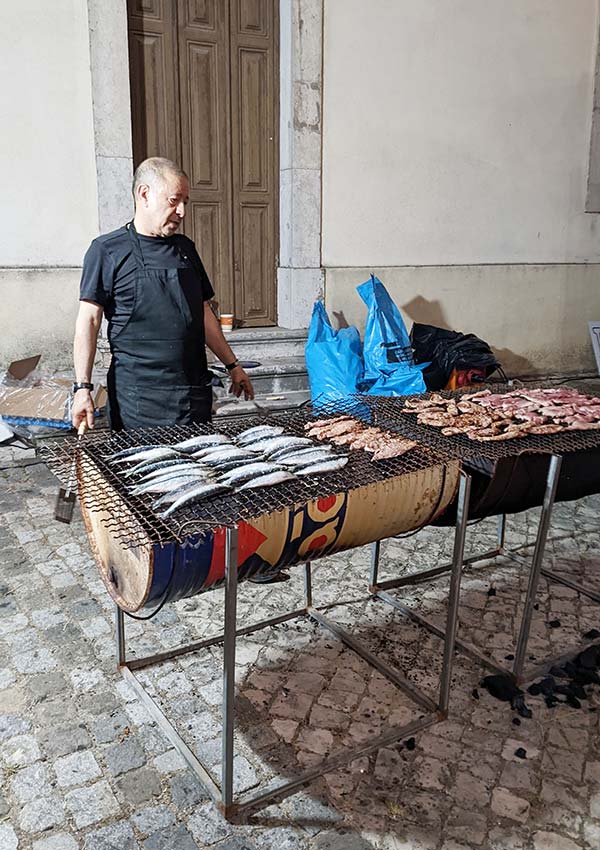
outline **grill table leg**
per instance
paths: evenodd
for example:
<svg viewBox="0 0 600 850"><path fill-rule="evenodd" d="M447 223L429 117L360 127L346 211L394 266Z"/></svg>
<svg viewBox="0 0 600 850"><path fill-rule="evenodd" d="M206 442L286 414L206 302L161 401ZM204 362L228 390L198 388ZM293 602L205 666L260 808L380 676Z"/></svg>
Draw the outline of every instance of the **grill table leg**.
<svg viewBox="0 0 600 850"><path fill-rule="evenodd" d="M236 636L238 547L238 531L236 527L226 529L225 564L225 601L224 624L223 696L222 762L222 803L226 810L233 804L234 720Z"/></svg>
<svg viewBox="0 0 600 850"><path fill-rule="evenodd" d="M507 519L506 514L502 514L498 516L497 533L497 543L498 553L502 552L505 546L506 528L506 523Z"/></svg>
<svg viewBox="0 0 600 850"><path fill-rule="evenodd" d="M126 655L125 632L124 615L122 610L117 606L115 606L115 620L117 648L117 658L119 667L123 667L126 663Z"/></svg>
<svg viewBox="0 0 600 850"><path fill-rule="evenodd" d="M471 476L461 471L457 509L457 517L455 531L453 557L453 565L450 586L447 617L446 631L444 639L444 650L440 689L439 707L443 714L447 715L449 705L452 670L458 624L458 614L466 532L469 508L471 484Z"/></svg>
<svg viewBox="0 0 600 850"><path fill-rule="evenodd" d="M311 562L307 561L304 565L304 587L306 608L308 609L313 605L312 586L312 569Z"/></svg>
<svg viewBox="0 0 600 850"><path fill-rule="evenodd" d="M562 460L562 456L552 455L549 467L543 505L541 514L533 557L530 569L527 594L523 611L513 670L513 674L516 680L520 681L523 674L524 665L533 614L533 606L535 602L552 510L554 504Z"/></svg>
<svg viewBox="0 0 600 850"><path fill-rule="evenodd" d="M506 515L499 516L497 535L498 548L463 559L463 566L492 558L499 554L530 568L528 589L518 639L514 665L512 669L497 663L488 655L469 642L456 638L455 646L466 655L494 672L507 674L520 683L530 680L541 674L554 664L568 660L575 652L547 659L533 668L525 669L524 662L540 574L556 580L588 596L596 601L600 601L600 595L586 589L567 579L561 581L561 577L542 567L545 548L560 472L562 457L554 454L550 460L545 493L533 557L530 561L517 554L505 549ZM453 565L445 565L440 567L412 574L403 578L380 582L369 589L380 598L398 609L415 622L442 638L448 634L430 620L404 605L385 591L389 589L419 584L453 570ZM457 514L457 528L460 520Z"/></svg>
<svg viewBox="0 0 600 850"><path fill-rule="evenodd" d="M371 557L370 580L370 589L375 587L378 582L378 577L380 554L380 549L381 545L380 541L376 541L371 546Z"/></svg>
<svg viewBox="0 0 600 850"><path fill-rule="evenodd" d="M345 748L333 753L318 765L297 775L294 779L283 783L277 777L259 792L249 791L234 800L233 793L234 765L234 721L235 655L237 635L249 634L261 628L307 615L306 607L236 630L237 580L237 528L226 531L226 559L224 633L189 645L143 658L126 661L124 621L123 612L119 609L116 614L118 651L122 674L170 741L199 779L213 800L227 818L256 809L268 802L277 802L294 793L315 779L375 750L409 738L418 732L444 719L444 715L432 699L407 680L397 670L378 658L351 635L311 607L309 614L323 626L332 632L361 657L411 697L420 710L418 719L390 729L382 735L370 738L355 747ZM197 758L135 675L135 670L177 657L185 653L224 642L223 680L224 684L222 738L222 782L220 788L214 781L202 762ZM305 563L305 588L306 600L312 602L312 583L311 562Z"/></svg>

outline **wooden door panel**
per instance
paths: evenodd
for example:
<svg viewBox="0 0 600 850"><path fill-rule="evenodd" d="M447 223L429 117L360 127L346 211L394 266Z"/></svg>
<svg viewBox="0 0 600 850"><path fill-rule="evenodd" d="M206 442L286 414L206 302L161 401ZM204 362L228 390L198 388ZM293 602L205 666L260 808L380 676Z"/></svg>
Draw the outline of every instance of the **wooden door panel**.
<svg viewBox="0 0 600 850"><path fill-rule="evenodd" d="M190 177L190 201L183 231L195 241L224 312L232 312L250 326L276 323L276 282L278 219L278 0L127 0L129 31L133 145L135 165L148 156L163 155L180 163Z"/></svg>
<svg viewBox="0 0 600 850"><path fill-rule="evenodd" d="M221 282L230 272L228 266L223 267L223 253L220 249L229 228L228 211L222 204L190 203L187 214L189 235L197 246L206 270L216 291L216 297L225 312L227 307L223 303ZM229 257L225 257L225 263L229 263Z"/></svg>
<svg viewBox="0 0 600 850"><path fill-rule="evenodd" d="M237 27L240 34L251 34L267 37L269 36L269 25L273 23L269 15L269 0L242 0L237 7L238 16Z"/></svg>
<svg viewBox="0 0 600 850"><path fill-rule="evenodd" d="M269 244L270 239L269 214L269 205L242 204L240 208L240 223L241 227L240 240L241 274L243 281L252 281L253 285L244 290L244 298L243 303L245 320L249 323L264 319L264 305L270 300L268 291L269 279L268 258L262 246Z"/></svg>
<svg viewBox="0 0 600 850"><path fill-rule="evenodd" d="M171 2L164 3L160 0L128 0L131 109L132 113L132 132L134 167L148 156L164 156L178 161L180 156L179 111L177 92L177 47L175 39L175 24Z"/></svg>
<svg viewBox="0 0 600 850"><path fill-rule="evenodd" d="M239 53L240 112L241 160L239 190L243 192L247 191L268 192L269 186L267 169L269 146L264 137L265 129L269 124L269 116L265 97L260 94L265 90L268 71L268 55L266 51L242 49Z"/></svg>
<svg viewBox="0 0 600 850"><path fill-rule="evenodd" d="M217 45L188 43L188 65L189 73L187 97L187 107L190 112L189 131L192 135L190 155L189 172L191 186L195 189L207 189L220 190L226 180L226 171L220 157L222 139L220 137L218 102L219 93Z"/></svg>
<svg viewBox="0 0 600 850"><path fill-rule="evenodd" d="M276 102L278 97L277 74L278 50L277 27L277 0L231 0L232 183L236 313L247 325L267 325L276 323L276 239L278 223L278 130Z"/></svg>
<svg viewBox="0 0 600 850"><path fill-rule="evenodd" d="M215 4L217 0L187 0L185 10L187 27L198 27L215 31L217 27L217 17ZM218 0L219 3L223 0Z"/></svg>
<svg viewBox="0 0 600 850"><path fill-rule="evenodd" d="M186 217L185 233L194 239L223 311L233 310L233 270L231 204L230 145L229 49L227 4L219 0L188 0L182 5L183 13L179 22L180 90L182 150L182 165L190 177L190 207L194 212Z"/></svg>

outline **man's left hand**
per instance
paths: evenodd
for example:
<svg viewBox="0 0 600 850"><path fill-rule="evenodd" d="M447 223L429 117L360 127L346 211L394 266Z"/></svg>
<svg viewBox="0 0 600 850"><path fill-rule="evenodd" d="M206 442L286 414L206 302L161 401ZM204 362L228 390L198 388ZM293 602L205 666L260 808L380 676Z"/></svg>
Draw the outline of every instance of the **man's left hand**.
<svg viewBox="0 0 600 850"><path fill-rule="evenodd" d="M243 368L239 365L230 371L229 375L232 383L231 384L229 392L239 398L243 393L245 400L250 400L254 399L254 390L250 379Z"/></svg>

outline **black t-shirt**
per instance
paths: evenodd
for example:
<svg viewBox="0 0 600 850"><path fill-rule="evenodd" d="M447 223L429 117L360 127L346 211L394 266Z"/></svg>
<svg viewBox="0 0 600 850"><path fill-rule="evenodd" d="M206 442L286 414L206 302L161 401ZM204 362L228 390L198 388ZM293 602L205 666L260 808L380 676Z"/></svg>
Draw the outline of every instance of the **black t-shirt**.
<svg viewBox="0 0 600 850"><path fill-rule="evenodd" d="M94 239L85 255L80 286L80 300L92 301L102 306L106 317L115 331L126 323L134 302L134 282L137 268L129 232L125 226ZM146 266L150 269L179 268L189 267L188 260L198 271L198 285L202 290L205 302L214 296L214 291L192 240L180 233L169 237L151 237L139 235L140 244Z"/></svg>

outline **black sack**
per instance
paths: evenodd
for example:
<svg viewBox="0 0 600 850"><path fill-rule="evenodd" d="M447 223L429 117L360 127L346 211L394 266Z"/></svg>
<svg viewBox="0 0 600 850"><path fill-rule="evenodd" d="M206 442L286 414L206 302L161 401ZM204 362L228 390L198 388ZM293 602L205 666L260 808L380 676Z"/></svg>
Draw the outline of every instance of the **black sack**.
<svg viewBox="0 0 600 850"><path fill-rule="evenodd" d="M482 370L487 377L500 367L489 345L474 334L464 334L424 324L414 323L410 335L411 343L414 353L415 364L431 362L423 371L423 376L428 389L435 390L443 389L448 383L453 370L466 371L472 369Z"/></svg>

